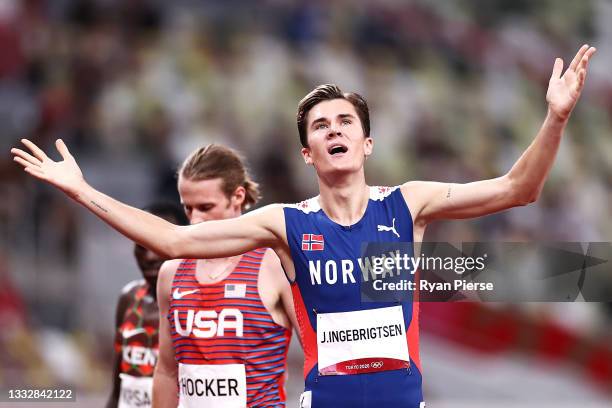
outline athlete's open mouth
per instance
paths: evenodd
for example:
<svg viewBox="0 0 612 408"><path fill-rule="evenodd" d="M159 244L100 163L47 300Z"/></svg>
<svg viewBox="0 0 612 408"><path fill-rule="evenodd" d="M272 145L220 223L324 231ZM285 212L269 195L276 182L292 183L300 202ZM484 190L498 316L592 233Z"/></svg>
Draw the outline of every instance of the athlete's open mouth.
<svg viewBox="0 0 612 408"><path fill-rule="evenodd" d="M339 144L332 144L328 149L328 153L332 155L333 155L341 153L345 153L349 150L348 149L346 146Z"/></svg>

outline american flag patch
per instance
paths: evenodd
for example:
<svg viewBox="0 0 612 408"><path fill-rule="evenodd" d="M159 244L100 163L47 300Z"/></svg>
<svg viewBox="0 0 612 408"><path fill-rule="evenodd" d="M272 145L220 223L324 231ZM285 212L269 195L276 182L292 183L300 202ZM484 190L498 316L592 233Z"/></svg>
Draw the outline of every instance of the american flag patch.
<svg viewBox="0 0 612 408"><path fill-rule="evenodd" d="M302 250L307 251L320 251L324 250L324 240L323 235L309 234L303 234L302 243Z"/></svg>
<svg viewBox="0 0 612 408"><path fill-rule="evenodd" d="M242 298L246 297L246 284L225 284L225 288L224 295L225 298Z"/></svg>

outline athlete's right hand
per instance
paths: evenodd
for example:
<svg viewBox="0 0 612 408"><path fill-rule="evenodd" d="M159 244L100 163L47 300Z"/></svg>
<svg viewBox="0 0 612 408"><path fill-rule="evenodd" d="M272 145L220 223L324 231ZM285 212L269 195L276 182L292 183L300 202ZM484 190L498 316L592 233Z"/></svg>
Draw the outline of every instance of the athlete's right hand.
<svg viewBox="0 0 612 408"><path fill-rule="evenodd" d="M12 148L10 152L14 155L13 160L23 166L25 171L31 175L52 185L62 190L69 195L73 196L77 194L79 187L85 182L81 171L74 158L70 153L64 143L61 139L56 140L56 147L63 159L62 161L53 161L37 146L29 140L21 138L21 142L29 149L30 153L17 148Z"/></svg>

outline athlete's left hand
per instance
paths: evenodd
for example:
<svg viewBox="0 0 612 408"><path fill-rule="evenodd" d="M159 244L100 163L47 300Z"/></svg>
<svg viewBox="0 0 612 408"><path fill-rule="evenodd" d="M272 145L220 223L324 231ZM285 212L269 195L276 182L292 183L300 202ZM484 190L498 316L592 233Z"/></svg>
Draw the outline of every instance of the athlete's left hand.
<svg viewBox="0 0 612 408"><path fill-rule="evenodd" d="M550 110L564 120L568 118L580 96L584 85L587 72L588 62L597 49L586 44L581 47L565 72L563 74L563 60L558 57L555 61L546 97Z"/></svg>

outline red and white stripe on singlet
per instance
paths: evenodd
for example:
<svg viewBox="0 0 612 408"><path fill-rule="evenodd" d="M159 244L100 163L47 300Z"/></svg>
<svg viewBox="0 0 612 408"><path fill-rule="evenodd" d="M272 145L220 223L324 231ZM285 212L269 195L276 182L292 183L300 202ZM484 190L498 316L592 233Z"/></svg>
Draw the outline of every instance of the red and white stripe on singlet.
<svg viewBox="0 0 612 408"><path fill-rule="evenodd" d="M266 249L256 249L242 255L237 265L227 278L217 283L202 284L196 280L196 260L190 259L182 261L176 272L173 282L168 316L177 363L202 365L245 364L247 379L247 407L274 406L285 406L284 382L287 353L291 335L290 330L275 323L263 304L258 291L258 274ZM236 309L242 316L242 337L236 328ZM199 311L207 311L206 317L194 318ZM219 321L225 308L224 316L229 322ZM181 325L177 331L176 322ZM188 319L191 312L191 325Z"/></svg>

